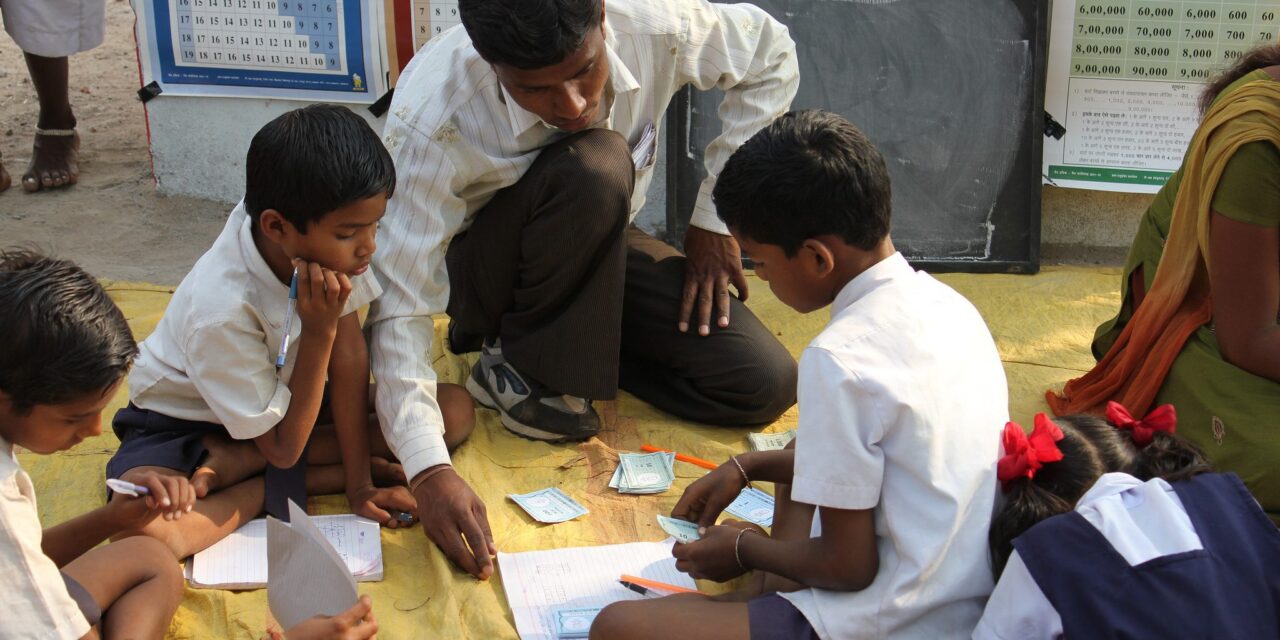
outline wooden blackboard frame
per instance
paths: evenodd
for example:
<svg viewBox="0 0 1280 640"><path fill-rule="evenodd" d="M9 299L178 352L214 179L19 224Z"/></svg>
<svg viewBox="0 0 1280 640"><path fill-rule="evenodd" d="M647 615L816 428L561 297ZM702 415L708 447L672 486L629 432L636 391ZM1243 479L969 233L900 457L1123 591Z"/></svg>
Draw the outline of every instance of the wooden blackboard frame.
<svg viewBox="0 0 1280 640"><path fill-rule="evenodd" d="M984 259L951 259L943 256L911 254L910 247L899 247L916 268L937 272L1004 273L1037 273L1040 265L1041 202L1044 113L1048 40L1049 0L1009 0L1011 7L1020 11L1029 34L1031 55L1031 98L1026 106L1028 110L1013 162L1017 176L1006 183L993 204L992 220L995 225L990 256ZM703 149L695 142L709 140L708 131L719 126L714 114L721 95L716 91L696 93L688 85L673 98L667 113L668 132L667 209L666 240L681 248L701 182L706 174L703 164ZM793 38L802 38L804 34L793 31Z"/></svg>

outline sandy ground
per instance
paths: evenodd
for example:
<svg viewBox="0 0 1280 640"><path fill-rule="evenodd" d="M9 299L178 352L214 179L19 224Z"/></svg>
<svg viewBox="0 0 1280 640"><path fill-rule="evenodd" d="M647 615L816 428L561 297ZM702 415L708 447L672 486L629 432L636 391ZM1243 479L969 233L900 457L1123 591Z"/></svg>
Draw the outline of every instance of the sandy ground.
<svg viewBox="0 0 1280 640"><path fill-rule="evenodd" d="M159 196L153 188L146 137L145 115L135 92L139 84L133 34L134 14L126 0L107 0L107 30L104 45L71 58L70 88L81 137L80 182L73 188L27 195L17 184L29 161L38 107L21 52L5 34L0 34L0 155L15 184L0 195L0 245L30 244L63 257L74 259L98 277L176 284L217 235L230 208L223 204L191 198Z"/></svg>

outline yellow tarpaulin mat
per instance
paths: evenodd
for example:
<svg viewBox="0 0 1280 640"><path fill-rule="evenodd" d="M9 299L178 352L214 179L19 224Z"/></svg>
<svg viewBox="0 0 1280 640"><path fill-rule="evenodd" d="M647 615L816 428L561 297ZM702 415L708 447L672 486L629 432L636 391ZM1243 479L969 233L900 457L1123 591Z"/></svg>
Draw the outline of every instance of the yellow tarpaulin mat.
<svg viewBox="0 0 1280 640"><path fill-rule="evenodd" d="M506 432L492 411L479 409L475 434L453 457L456 467L485 501L498 548L505 552L664 539L653 514L670 512L684 487L704 471L677 461L677 481L672 490L658 496L623 496L606 487L619 451L635 450L646 442L718 462L747 449L747 429L707 427L678 420L625 394L602 409L607 425L598 438L583 444L550 445L521 439ZM1035 276L949 274L938 277L974 302L990 326L1005 364L1010 388L1010 410L1014 419L1027 425L1035 411L1044 410L1043 391L1080 374L1094 363L1087 347L1095 327L1113 313L1119 304L1119 269L1052 267ZM408 530L383 531L385 581L359 584L360 592L372 596L383 638L516 638L513 622L503 594L501 571L489 582L479 582L454 570L417 525ZM49 457L22 453L19 459L35 480L42 522L46 527L103 504L105 464L118 444L108 427L102 436L82 443L72 450ZM268 617L265 591L232 592L188 589L167 637L258 639L264 636ZM825 310L802 317L773 298L766 284L752 277L749 305L796 356L830 317ZM129 283L106 283L114 298L124 311L140 341L153 330L170 298L171 288ZM555 525L536 524L505 495L557 486L591 510L587 517ZM443 381L462 382L471 361L436 349L434 364ZM330 496L310 500L311 513L337 513L346 509L345 497ZM795 407L767 430L784 430L796 426ZM126 400L122 390L104 415L106 422ZM703 589L718 590L720 586L703 582ZM444 332L443 318L436 325L438 336Z"/></svg>

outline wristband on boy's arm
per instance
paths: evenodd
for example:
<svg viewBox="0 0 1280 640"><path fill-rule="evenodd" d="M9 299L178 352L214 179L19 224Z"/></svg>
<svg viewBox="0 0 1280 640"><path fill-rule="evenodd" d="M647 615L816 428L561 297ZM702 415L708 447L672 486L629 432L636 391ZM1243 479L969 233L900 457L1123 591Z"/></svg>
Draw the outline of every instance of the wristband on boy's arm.
<svg viewBox="0 0 1280 640"><path fill-rule="evenodd" d="M425 470L412 480L409 488L411 493L415 493L420 486L432 477L452 468L451 464L440 464L435 467Z"/></svg>

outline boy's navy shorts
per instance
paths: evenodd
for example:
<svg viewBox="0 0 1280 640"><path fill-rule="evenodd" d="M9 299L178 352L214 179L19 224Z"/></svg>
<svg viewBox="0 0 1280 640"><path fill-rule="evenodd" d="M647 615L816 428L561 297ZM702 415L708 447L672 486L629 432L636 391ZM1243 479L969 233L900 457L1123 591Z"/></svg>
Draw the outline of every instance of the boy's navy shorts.
<svg viewBox="0 0 1280 640"><path fill-rule="evenodd" d="M748 601L750 640L818 640L819 636L806 618L791 602L776 594L769 594Z"/></svg>
<svg viewBox="0 0 1280 640"><path fill-rule="evenodd" d="M119 410L113 420L112 427L121 444L106 466L106 478L117 478L135 467L152 466L173 469L190 477L204 462L208 452L204 444L204 436L214 434L231 437L223 424L177 419L157 412L139 408L130 403L126 408ZM305 479L306 449L297 464L287 469L280 469L268 464L264 472L264 502L267 512L288 522L288 501L305 504L306 494ZM327 388L320 411L328 411ZM107 490L107 500L111 500L111 491Z"/></svg>
<svg viewBox="0 0 1280 640"><path fill-rule="evenodd" d="M176 470L189 475L195 471L208 454L202 439L209 434L229 435L224 426L214 423L184 420L170 417L153 411L138 408L131 403L127 407L119 410L113 420L112 429L120 441L119 449L106 465L106 478L118 478L130 469L142 466L157 466Z"/></svg>

